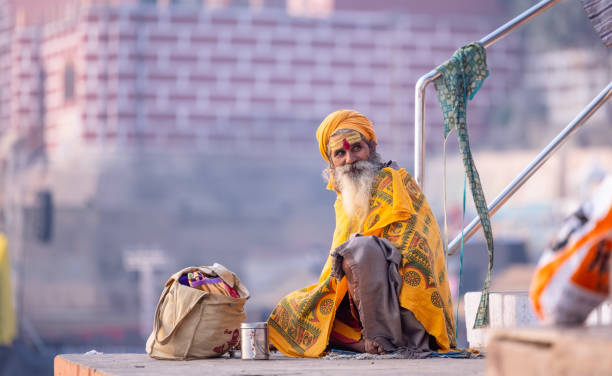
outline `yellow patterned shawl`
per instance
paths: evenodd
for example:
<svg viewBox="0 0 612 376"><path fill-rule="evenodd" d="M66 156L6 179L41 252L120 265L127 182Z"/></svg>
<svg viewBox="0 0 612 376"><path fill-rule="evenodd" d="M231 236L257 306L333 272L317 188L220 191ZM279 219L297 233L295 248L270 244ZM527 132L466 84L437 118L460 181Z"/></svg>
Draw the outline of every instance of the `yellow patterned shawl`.
<svg viewBox="0 0 612 376"><path fill-rule="evenodd" d="M429 333L436 338L440 351L446 351L455 347L454 322L452 314L452 304L439 228L424 196L410 175L403 169L384 168L380 170L376 179L368 214L362 224L351 221L343 211L342 198L339 193L335 204L336 224L331 251L344 242L354 233L377 236L388 239L403 255L399 272L403 280L399 297L400 305L411 311ZM336 311L347 290L346 277L339 281L331 276L331 255L325 264L318 283L292 293L283 298L273 311L268 321L270 341L285 355L296 357L319 357L323 355L327 346Z"/></svg>
<svg viewBox="0 0 612 376"><path fill-rule="evenodd" d="M11 285L11 272L10 267L9 252L7 248L7 238L0 232L0 345L5 346L10 346L15 338L17 333L17 321L13 307L13 297Z"/></svg>

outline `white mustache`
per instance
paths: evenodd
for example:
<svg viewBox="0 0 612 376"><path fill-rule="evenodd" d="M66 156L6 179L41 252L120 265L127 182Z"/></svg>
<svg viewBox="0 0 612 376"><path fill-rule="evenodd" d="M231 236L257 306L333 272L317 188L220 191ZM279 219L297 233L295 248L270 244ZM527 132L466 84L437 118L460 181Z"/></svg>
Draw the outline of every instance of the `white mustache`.
<svg viewBox="0 0 612 376"><path fill-rule="evenodd" d="M351 174L351 175L358 174L364 171L373 167L372 163L368 161L358 161L351 164L337 167L337 168L340 173Z"/></svg>

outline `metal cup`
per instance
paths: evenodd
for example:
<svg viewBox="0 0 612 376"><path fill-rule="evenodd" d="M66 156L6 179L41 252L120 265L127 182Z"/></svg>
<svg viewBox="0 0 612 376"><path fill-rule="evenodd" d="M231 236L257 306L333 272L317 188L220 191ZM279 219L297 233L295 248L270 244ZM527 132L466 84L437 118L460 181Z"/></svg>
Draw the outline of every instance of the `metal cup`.
<svg viewBox="0 0 612 376"><path fill-rule="evenodd" d="M269 347L267 326L267 322L257 322L253 323L241 323L241 359L269 359Z"/></svg>

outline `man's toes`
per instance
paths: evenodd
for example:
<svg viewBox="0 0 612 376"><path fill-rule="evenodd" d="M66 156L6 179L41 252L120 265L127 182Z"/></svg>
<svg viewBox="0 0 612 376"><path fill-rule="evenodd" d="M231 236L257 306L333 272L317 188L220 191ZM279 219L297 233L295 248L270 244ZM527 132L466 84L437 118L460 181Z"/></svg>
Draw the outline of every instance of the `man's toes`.
<svg viewBox="0 0 612 376"><path fill-rule="evenodd" d="M383 349L381 345L376 342L373 343L374 353L378 354L382 354L383 353Z"/></svg>
<svg viewBox="0 0 612 376"><path fill-rule="evenodd" d="M383 354L384 350L382 346L376 342L375 341L366 339L365 342L365 349L367 353L376 354Z"/></svg>

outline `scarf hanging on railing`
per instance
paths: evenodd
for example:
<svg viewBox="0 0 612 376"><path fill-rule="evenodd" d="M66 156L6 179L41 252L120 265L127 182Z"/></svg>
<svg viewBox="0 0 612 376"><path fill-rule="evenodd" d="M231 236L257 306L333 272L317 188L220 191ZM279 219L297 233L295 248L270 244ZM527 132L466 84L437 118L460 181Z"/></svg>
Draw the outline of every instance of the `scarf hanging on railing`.
<svg viewBox="0 0 612 376"><path fill-rule="evenodd" d="M477 313L474 324L474 328L479 328L487 326L489 321L489 289L494 250L492 233L487 205L482 188L477 170L472 157L466 123L466 114L467 100L473 98L489 73L486 62L486 51L480 42L473 42L457 50L449 60L435 69L442 74L439 78L435 79L434 83L443 114L445 128L444 133L445 139L452 130L456 129L465 172L470 185L472 195L482 226L486 239L489 257L488 269Z"/></svg>

